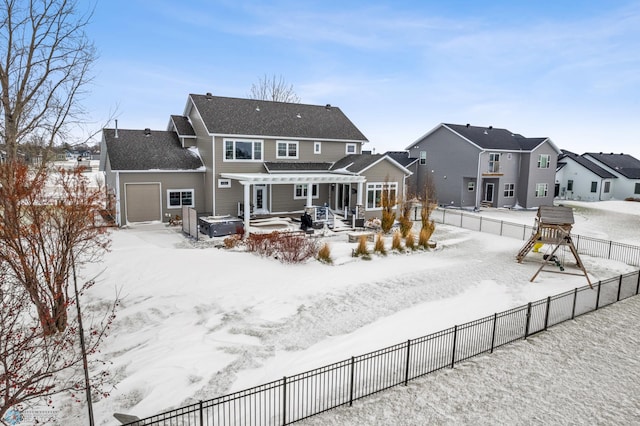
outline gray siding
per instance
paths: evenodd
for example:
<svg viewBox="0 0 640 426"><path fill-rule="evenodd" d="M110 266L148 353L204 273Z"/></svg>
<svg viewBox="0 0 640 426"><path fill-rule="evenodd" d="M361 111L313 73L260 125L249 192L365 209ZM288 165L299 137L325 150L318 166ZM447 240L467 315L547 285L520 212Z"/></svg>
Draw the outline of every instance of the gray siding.
<svg viewBox="0 0 640 426"><path fill-rule="evenodd" d="M365 208L365 218L370 219L374 217L381 217L381 209L369 210L366 208L367 198L367 183L381 183L388 182L390 183L397 182L397 192L396 196L398 202L404 199L404 173L388 161L383 161L366 170L363 174L366 178L367 182L363 186L364 193L362 195L363 204ZM353 206L355 206L356 198L354 195L352 199Z"/></svg>
<svg viewBox="0 0 640 426"><path fill-rule="evenodd" d="M526 198L522 206L526 208L536 208L542 205L553 205L555 182L555 173L557 166L557 153L549 143L544 143L531 153L523 158L523 164L525 164L527 169L527 173L521 175L522 186L526 186ZM536 197L536 186L540 183L546 183L548 189L546 197ZM538 168L538 161L541 154L550 156L549 168Z"/></svg>
<svg viewBox="0 0 640 426"><path fill-rule="evenodd" d="M119 192L120 196L119 203L121 218L120 226L127 223L124 190L125 183L159 183L162 197L161 204L163 222L167 213L173 216L181 214L181 209L167 209L167 190L171 190L194 189L195 207L199 212L205 211L205 201L202 197L204 184L204 173L200 172L153 173L143 172L139 173L135 172L120 172Z"/></svg>
<svg viewBox="0 0 640 426"><path fill-rule="evenodd" d="M410 148L410 157L420 158L420 151L427 151L426 165L417 164L416 187L410 188L412 192L422 195L428 175L432 178L437 192L436 196L439 205L470 206L475 205L476 191L469 192L467 188L468 181L477 179L478 148L446 129L441 127Z"/></svg>
<svg viewBox="0 0 640 426"><path fill-rule="evenodd" d="M196 135L197 139L196 143L201 157L206 169L204 180L203 193L204 196L203 211L215 213L214 198L213 199L214 190L213 186L214 184L213 163L212 140L203 124L202 120L195 108L192 108L189 117Z"/></svg>

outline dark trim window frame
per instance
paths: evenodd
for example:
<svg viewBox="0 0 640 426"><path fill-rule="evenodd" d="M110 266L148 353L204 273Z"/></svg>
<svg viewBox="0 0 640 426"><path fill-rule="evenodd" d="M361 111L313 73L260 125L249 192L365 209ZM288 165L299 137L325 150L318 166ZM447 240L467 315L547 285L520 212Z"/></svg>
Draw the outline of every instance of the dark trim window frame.
<svg viewBox="0 0 640 426"><path fill-rule="evenodd" d="M223 157L223 161L262 161L263 157L263 140L239 139L225 139L223 147L224 148Z"/></svg>

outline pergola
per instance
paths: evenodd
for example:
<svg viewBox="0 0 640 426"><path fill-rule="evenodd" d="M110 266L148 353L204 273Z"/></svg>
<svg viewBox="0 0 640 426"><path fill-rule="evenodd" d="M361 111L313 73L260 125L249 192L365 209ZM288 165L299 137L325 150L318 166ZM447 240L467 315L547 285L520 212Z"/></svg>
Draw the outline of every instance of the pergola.
<svg viewBox="0 0 640 426"><path fill-rule="evenodd" d="M364 176L333 173L284 173L280 174L274 173L221 173L222 178L238 181L243 186L244 194L244 205L249 207L250 203L251 185L278 185L307 184L307 185L324 183L329 184L346 184L357 183L356 205L362 205L363 184L367 181ZM250 220L250 209L245 207L243 220L245 228L248 233ZM312 191L307 191L306 207L312 207Z"/></svg>

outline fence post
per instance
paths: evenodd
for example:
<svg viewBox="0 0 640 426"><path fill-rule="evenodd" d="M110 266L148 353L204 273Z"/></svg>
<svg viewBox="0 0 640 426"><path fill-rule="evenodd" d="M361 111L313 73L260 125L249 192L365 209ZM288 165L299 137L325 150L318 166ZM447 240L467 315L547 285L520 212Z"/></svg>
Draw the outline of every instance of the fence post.
<svg viewBox="0 0 640 426"><path fill-rule="evenodd" d="M494 313L494 317L492 334L491 347L490 353L492 353L494 349L495 337L496 326L497 320L497 313Z"/></svg>
<svg viewBox="0 0 640 426"><path fill-rule="evenodd" d="M203 402L201 399L199 402L199 418L200 422L199 424L200 426L204 426L203 406Z"/></svg>
<svg viewBox="0 0 640 426"><path fill-rule="evenodd" d="M613 243L610 239L609 244L608 260L609 259L611 259L612 243Z"/></svg>
<svg viewBox="0 0 640 426"><path fill-rule="evenodd" d="M571 320L575 319L575 313L577 297L578 288L576 287L574 291L574 297L572 311Z"/></svg>
<svg viewBox="0 0 640 426"><path fill-rule="evenodd" d="M463 228L463 216L464 216L462 212L460 212L460 228Z"/></svg>
<svg viewBox="0 0 640 426"><path fill-rule="evenodd" d="M636 290L636 294L637 296L640 292L640 271L638 271L638 276Z"/></svg>
<svg viewBox="0 0 640 426"><path fill-rule="evenodd" d="M595 310L598 310L599 306L599 302L601 287L601 281L599 281L598 284L598 289L597 293L596 302Z"/></svg>
<svg viewBox="0 0 640 426"><path fill-rule="evenodd" d="M283 426L287 424L286 417L286 405L287 391L286 393L287 378L285 375L283 378L283 386L282 407L282 424Z"/></svg>
<svg viewBox="0 0 640 426"><path fill-rule="evenodd" d="M529 332L530 319L531 315L531 310L532 304L530 301L527 306L526 320L525 331L524 339L527 339Z"/></svg>
<svg viewBox="0 0 640 426"><path fill-rule="evenodd" d="M479 228L479 232L482 232L482 216L480 216Z"/></svg>
<svg viewBox="0 0 640 426"><path fill-rule="evenodd" d="M617 301L620 301L620 296L622 283L623 277L624 276L620 275L619 280L619 284L617 294Z"/></svg>
<svg viewBox="0 0 640 426"><path fill-rule="evenodd" d="M500 223L500 236L504 235L503 234L503 227L504 221L501 220Z"/></svg>
<svg viewBox="0 0 640 426"><path fill-rule="evenodd" d="M457 335L457 325L455 325L454 328L453 342L452 355L452 359L450 368L452 368L454 367L455 359L456 345Z"/></svg>
<svg viewBox="0 0 640 426"><path fill-rule="evenodd" d="M523 235L522 240L525 240L526 238L526 227L527 229L526 225L523 225Z"/></svg>
<svg viewBox="0 0 640 426"><path fill-rule="evenodd" d="M551 297L549 296L548 298L547 296L546 312L545 318L544 329L546 331L548 327L548 323L550 311Z"/></svg>
<svg viewBox="0 0 640 426"><path fill-rule="evenodd" d="M576 235L575 238L576 236L576 242L575 247L577 252L579 251L579 247L580 235Z"/></svg>
<svg viewBox="0 0 640 426"><path fill-rule="evenodd" d="M405 386L407 386L409 378L410 355L410 346L411 340L410 338L407 342L406 364L405 369Z"/></svg>
<svg viewBox="0 0 640 426"><path fill-rule="evenodd" d="M354 358L352 355L351 360L351 368L350 381L351 379L350 386L350 393L349 406L352 406L353 401L354 389L355 366Z"/></svg>
<svg viewBox="0 0 640 426"><path fill-rule="evenodd" d="M446 212L446 209L443 209L442 222L443 224L447 223L445 221Z"/></svg>

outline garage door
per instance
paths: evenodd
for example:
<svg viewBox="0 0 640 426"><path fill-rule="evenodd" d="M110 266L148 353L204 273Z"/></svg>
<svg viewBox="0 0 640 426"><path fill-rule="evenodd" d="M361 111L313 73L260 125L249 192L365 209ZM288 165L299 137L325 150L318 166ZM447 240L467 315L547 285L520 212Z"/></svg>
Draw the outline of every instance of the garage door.
<svg viewBox="0 0 640 426"><path fill-rule="evenodd" d="M160 183L145 183L143 184L125 184L126 222L132 222L161 221L161 200Z"/></svg>

